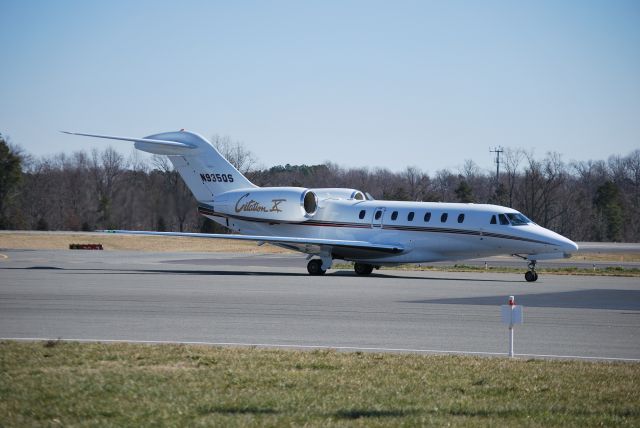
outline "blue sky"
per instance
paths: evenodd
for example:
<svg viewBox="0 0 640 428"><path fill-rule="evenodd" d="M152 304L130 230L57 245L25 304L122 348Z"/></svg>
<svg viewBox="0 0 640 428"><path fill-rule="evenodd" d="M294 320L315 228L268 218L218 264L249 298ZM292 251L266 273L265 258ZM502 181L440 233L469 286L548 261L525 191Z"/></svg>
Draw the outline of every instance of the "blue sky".
<svg viewBox="0 0 640 428"><path fill-rule="evenodd" d="M215 133L241 140L267 166L284 163L315 164L329 160L345 166L385 166L398 171L411 164L430 172L443 168L457 168L470 158L484 168L493 168L489 146L521 147L542 156L549 150L561 152L565 160L605 159L612 154L625 155L640 146L640 1L522 1L362 2L324 1L258 2L66 1L0 0L0 53L0 132L36 155L104 147L107 142L58 134L59 129L136 137L183 128L209 136ZM131 150L127 143L112 143L126 154Z"/></svg>

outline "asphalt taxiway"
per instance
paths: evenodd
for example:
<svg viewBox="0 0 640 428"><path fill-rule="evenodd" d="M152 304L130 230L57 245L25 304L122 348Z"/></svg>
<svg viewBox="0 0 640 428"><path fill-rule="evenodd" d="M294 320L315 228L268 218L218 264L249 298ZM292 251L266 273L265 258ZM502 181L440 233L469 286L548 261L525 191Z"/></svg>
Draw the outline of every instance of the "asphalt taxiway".
<svg viewBox="0 0 640 428"><path fill-rule="evenodd" d="M153 253L109 251L61 251L3 250L0 260L0 338L57 338L81 340L109 340L207 343L373 350L504 354L507 350L507 328L501 323L499 307L512 294L524 308L524 324L516 328L515 349L517 355L640 360L640 279L619 277L541 275L537 283L526 283L521 274L378 271L369 277L358 277L351 271L331 271L321 278L307 275L304 257L288 255L255 255L200 253Z"/></svg>

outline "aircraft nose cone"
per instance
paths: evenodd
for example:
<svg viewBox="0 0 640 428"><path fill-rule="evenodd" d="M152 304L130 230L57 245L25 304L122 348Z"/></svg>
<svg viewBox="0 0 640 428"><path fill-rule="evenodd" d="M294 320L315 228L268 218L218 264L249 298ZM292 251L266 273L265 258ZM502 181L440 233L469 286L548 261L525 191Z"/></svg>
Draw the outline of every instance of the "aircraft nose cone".
<svg viewBox="0 0 640 428"><path fill-rule="evenodd" d="M563 239L560 244L560 248L561 247L563 252L568 253L573 253L577 252L579 248L577 244L574 242L568 239L563 237Z"/></svg>

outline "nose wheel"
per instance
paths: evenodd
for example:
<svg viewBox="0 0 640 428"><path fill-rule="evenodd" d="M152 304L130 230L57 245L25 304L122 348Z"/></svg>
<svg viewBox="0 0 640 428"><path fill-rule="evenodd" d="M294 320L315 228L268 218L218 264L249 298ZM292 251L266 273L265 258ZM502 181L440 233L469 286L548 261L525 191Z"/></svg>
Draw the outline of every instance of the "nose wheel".
<svg viewBox="0 0 640 428"><path fill-rule="evenodd" d="M525 273L525 280L528 282L533 282L537 281L538 277L538 275L536 271L535 272L536 261L532 259L528 265L529 270Z"/></svg>

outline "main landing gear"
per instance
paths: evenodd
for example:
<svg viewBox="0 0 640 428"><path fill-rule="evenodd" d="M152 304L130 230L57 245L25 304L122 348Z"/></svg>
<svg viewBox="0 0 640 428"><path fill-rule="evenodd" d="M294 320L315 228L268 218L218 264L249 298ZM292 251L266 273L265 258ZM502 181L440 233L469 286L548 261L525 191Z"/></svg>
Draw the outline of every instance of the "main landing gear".
<svg viewBox="0 0 640 428"><path fill-rule="evenodd" d="M322 264L323 264L321 259L311 259L308 263L307 267L308 271L309 274L314 276L323 275L326 273L326 270L322 268Z"/></svg>
<svg viewBox="0 0 640 428"><path fill-rule="evenodd" d="M535 272L536 260L531 260L528 265L529 270L525 273L525 280L528 282L533 282L537 281L539 275Z"/></svg>
<svg viewBox="0 0 640 428"><path fill-rule="evenodd" d="M326 273L326 269L323 266L323 260L320 258L313 258L308 261L307 268L309 275L316 276L323 275ZM354 269L356 274L362 276L366 276L371 274L374 268L379 270L380 266L375 266L370 264L362 263L354 263ZM328 269L332 265L325 261L325 265Z"/></svg>
<svg viewBox="0 0 640 428"><path fill-rule="evenodd" d="M359 263L355 263L354 266L355 273L358 275L366 276L371 274L374 268L374 266L369 264Z"/></svg>

